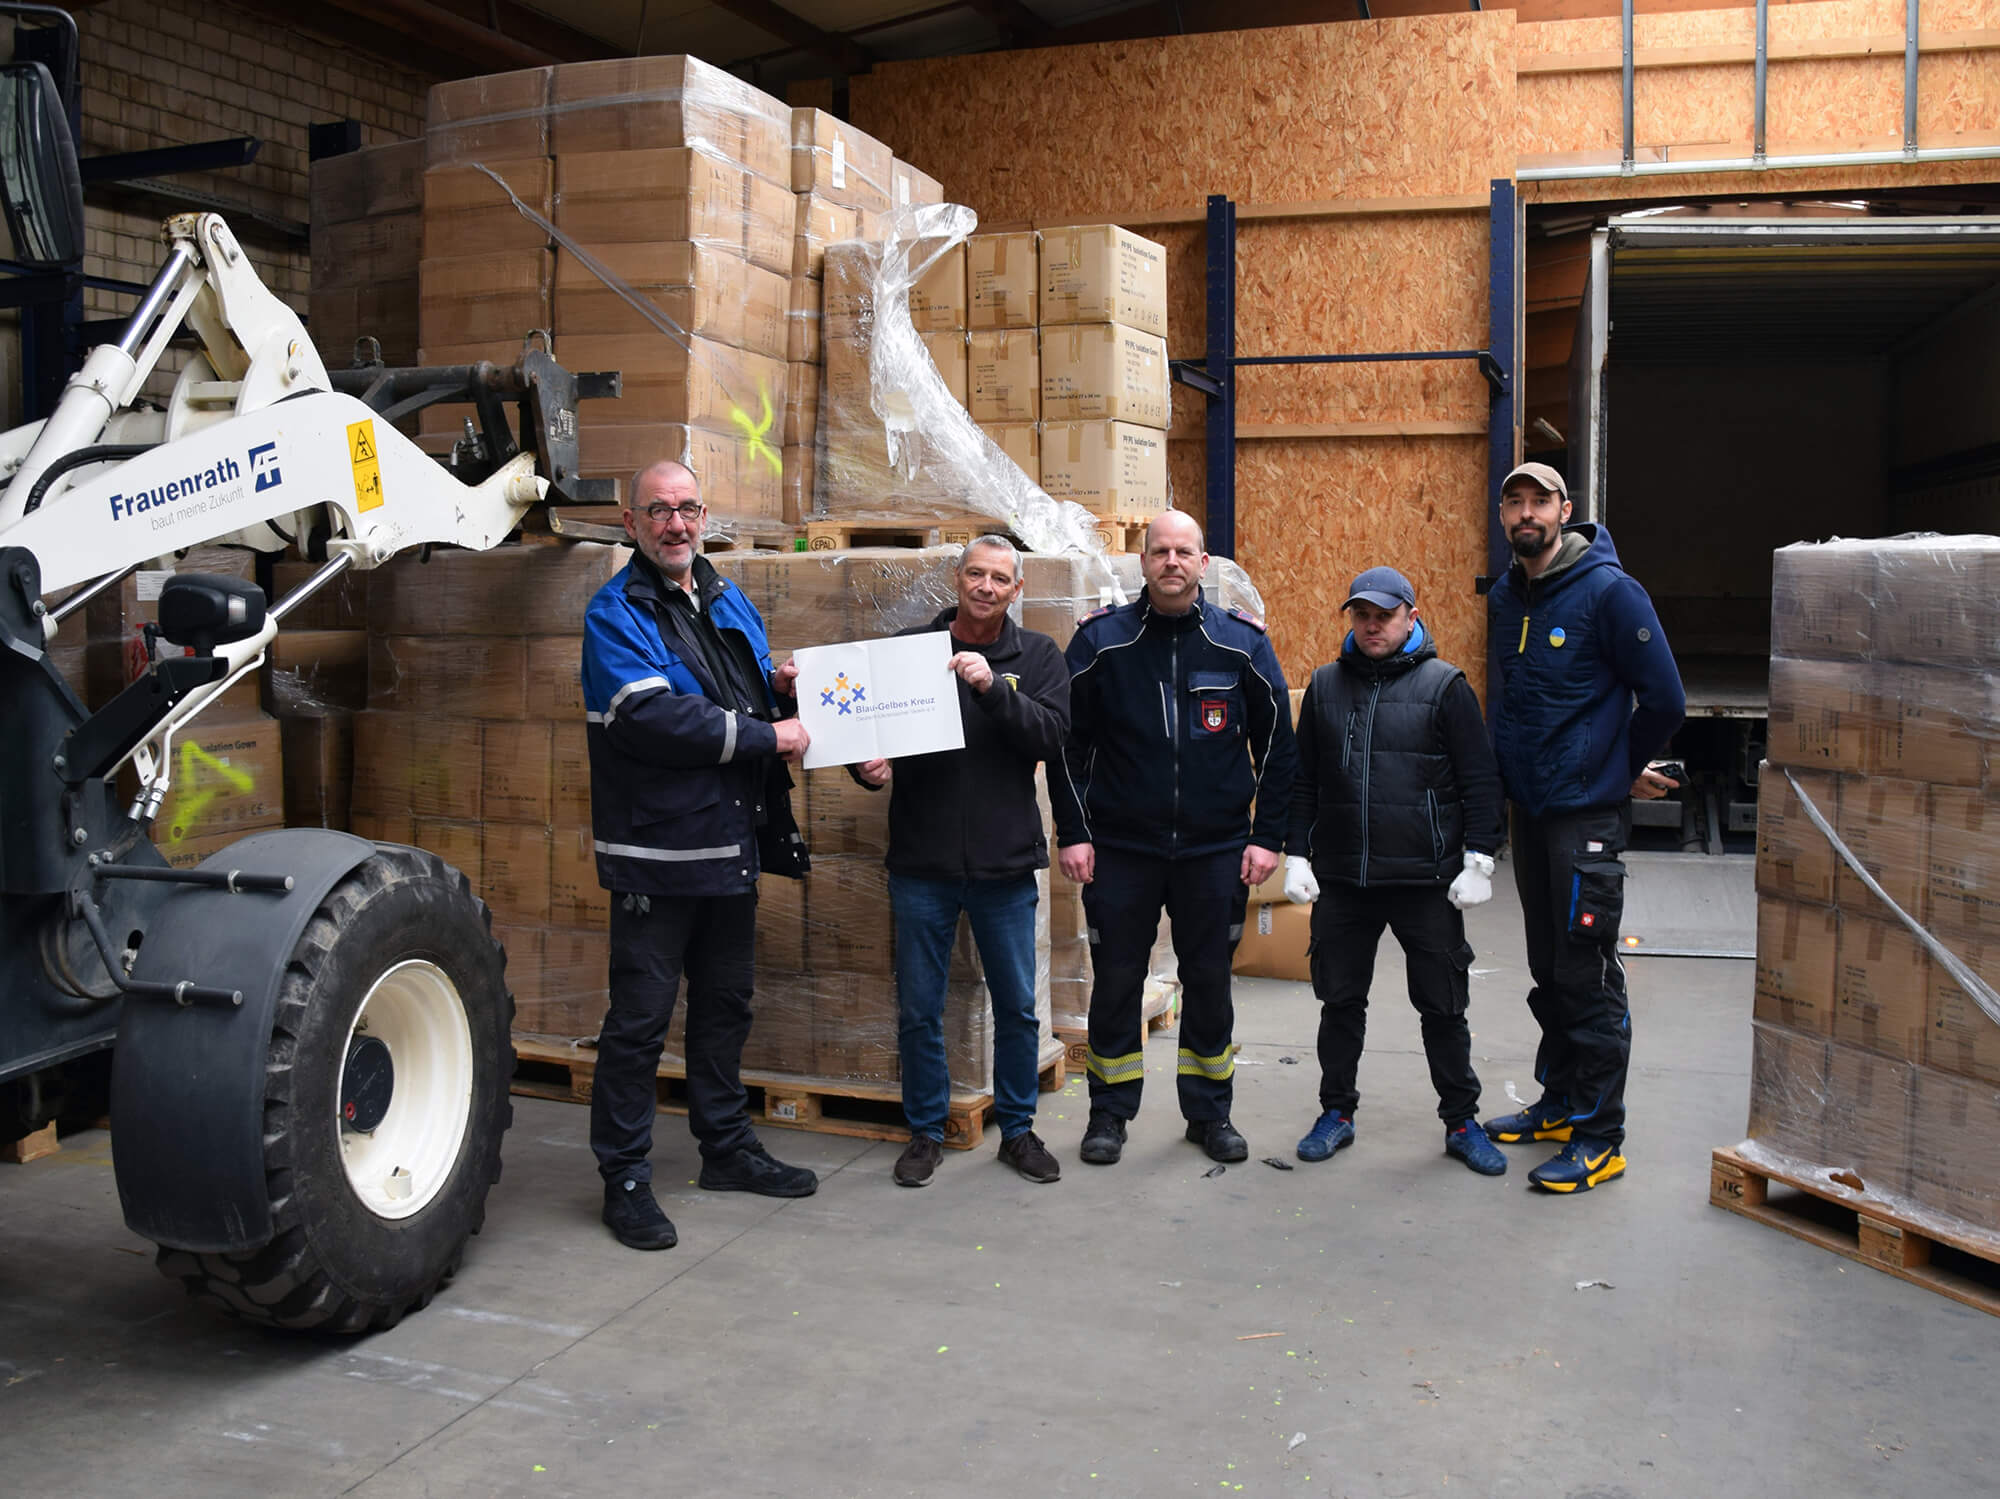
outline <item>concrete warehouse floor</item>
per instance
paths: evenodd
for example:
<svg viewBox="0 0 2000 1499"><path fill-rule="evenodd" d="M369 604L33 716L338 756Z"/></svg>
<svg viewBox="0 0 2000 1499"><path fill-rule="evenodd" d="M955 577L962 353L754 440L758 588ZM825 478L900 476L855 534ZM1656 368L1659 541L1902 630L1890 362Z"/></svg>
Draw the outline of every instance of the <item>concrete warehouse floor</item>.
<svg viewBox="0 0 2000 1499"><path fill-rule="evenodd" d="M1328 1164L1276 1172L1315 1111L1314 1006L1304 985L1241 982L1237 1118L1254 1158L1212 1180L1172 1106L1172 1036L1149 1045L1149 1100L1121 1166L1089 1169L1074 1160L1086 1110L1081 1082L1043 1100L1042 1128L1066 1166L1060 1185L1031 1187L980 1153L951 1153L929 1190L893 1186L894 1145L767 1130L776 1151L822 1172L819 1195L793 1203L697 1192L685 1123L662 1117L655 1147L664 1203L683 1238L665 1255L626 1252L602 1230L582 1108L519 1099L503 1178L462 1275L434 1306L389 1333L350 1343L267 1336L191 1306L120 1223L104 1135L72 1137L58 1157L0 1171L0 1491L26 1496L563 1495L1242 1495L1927 1496L1991 1494L1991 1392L2000 1382L2000 1321L1706 1205L1708 1150L1744 1133L1752 972L1747 961L1635 961L1632 1168L1624 1180L1572 1200L1532 1195L1522 1176L1547 1148L1513 1148L1508 1178L1481 1180L1445 1158L1415 1024L1392 947L1381 962L1358 1143ZM1529 1083L1533 1041L1511 884L1473 917L1475 1048L1491 1113Z"/></svg>

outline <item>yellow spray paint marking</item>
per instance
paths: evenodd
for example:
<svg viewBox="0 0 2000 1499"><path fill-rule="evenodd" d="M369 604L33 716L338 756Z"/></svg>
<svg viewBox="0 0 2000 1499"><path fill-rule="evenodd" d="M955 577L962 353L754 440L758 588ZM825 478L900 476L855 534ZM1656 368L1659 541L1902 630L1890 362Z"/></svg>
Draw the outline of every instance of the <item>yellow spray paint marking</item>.
<svg viewBox="0 0 2000 1499"><path fill-rule="evenodd" d="M193 741L183 740L179 748L176 778L184 794L176 800L173 823L169 830L169 844L177 844L189 836L191 830L199 824L201 813L218 798L250 792L255 789L255 778L248 770L231 765L228 761L211 754ZM195 788L192 795L185 794L186 788Z"/></svg>
<svg viewBox="0 0 2000 1499"><path fill-rule="evenodd" d="M767 459L775 471L782 473L782 457L778 449L769 444L766 438L775 423L776 415L767 389L760 380L758 390L761 406L761 419L755 422L739 407L731 407L731 421L742 429L749 447L752 464L760 457Z"/></svg>
<svg viewBox="0 0 2000 1499"><path fill-rule="evenodd" d="M371 418L347 425L346 431L358 510L365 512L381 506L385 498L382 485L378 451Z"/></svg>

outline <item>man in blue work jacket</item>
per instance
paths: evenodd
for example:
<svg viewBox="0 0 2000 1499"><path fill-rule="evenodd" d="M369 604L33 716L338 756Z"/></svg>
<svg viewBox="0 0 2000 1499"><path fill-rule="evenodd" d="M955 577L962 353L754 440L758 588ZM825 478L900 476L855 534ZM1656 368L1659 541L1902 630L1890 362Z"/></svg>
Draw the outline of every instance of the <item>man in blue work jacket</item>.
<svg viewBox="0 0 2000 1499"><path fill-rule="evenodd" d="M791 696L797 667L772 668L764 626L754 606L699 553L706 515L694 473L678 462L659 462L635 474L622 520L639 554L596 593L587 609L582 662L596 859L600 883L611 893L609 1005L599 1040L591 1109L591 1141L605 1185L604 1221L621 1243L638 1250L670 1249L678 1236L649 1189L656 1072L682 977L687 981L686 1067L690 1127L699 1144L701 1187L797 1198L817 1189L813 1172L778 1162L765 1151L750 1124L739 1064L752 1021L754 929L759 871L797 877L806 871L804 847L789 807L790 778L783 765L802 756L808 741Z"/></svg>
<svg viewBox="0 0 2000 1499"><path fill-rule="evenodd" d="M1502 1142L1563 1141L1562 1151L1529 1173L1529 1182L1555 1194L1583 1192L1622 1174L1630 1022L1625 976L1617 949L1632 798L1662 798L1678 784L1648 766L1685 718L1685 700L1679 673L1649 596L1620 566L1609 532L1597 524L1565 525L1572 511L1563 478L1552 467L1529 462L1503 480L1499 514L1515 561L1489 595L1489 631L1500 646L1501 684L1491 723L1503 784L1512 805L1512 842L1531 978L1528 1003L1543 1033L1535 1067L1543 1097L1522 1110L1485 1122L1487 1135Z"/></svg>
<svg viewBox="0 0 2000 1499"><path fill-rule="evenodd" d="M1088 1164L1116 1163L1140 1103L1144 1069L1141 1007L1148 962L1164 904L1183 984L1177 1092L1188 1138L1220 1162L1245 1160L1248 1146L1229 1120L1233 1081L1231 959L1240 937L1249 889L1276 870L1284 845L1296 757L1286 684L1261 621L1208 602L1199 583L1209 561L1197 522L1182 512L1166 512L1148 526L1141 564L1146 586L1138 601L1096 612L1080 623L1066 654L1071 674L1071 732L1060 771L1051 766L1050 789L1062 872L1082 889L1094 973L1088 1027L1089 1120L1079 1155Z"/></svg>

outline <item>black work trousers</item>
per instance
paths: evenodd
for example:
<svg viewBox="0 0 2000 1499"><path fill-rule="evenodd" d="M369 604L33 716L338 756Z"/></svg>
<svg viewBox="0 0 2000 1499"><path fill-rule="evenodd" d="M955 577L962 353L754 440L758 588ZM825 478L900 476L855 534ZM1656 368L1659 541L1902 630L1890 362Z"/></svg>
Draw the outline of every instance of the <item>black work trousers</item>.
<svg viewBox="0 0 2000 1499"><path fill-rule="evenodd" d="M740 1074L741 1057L752 1023L753 951L757 896L754 890L738 895L702 898L613 894L610 927L609 1009L600 1033L591 1106L591 1144L605 1181L652 1181L649 1157L656 1106L656 1072L683 976L688 990L685 1038L689 1123L704 1159L718 1160L756 1142Z"/></svg>
<svg viewBox="0 0 2000 1499"><path fill-rule="evenodd" d="M1468 1022L1469 970L1474 953L1466 939L1462 914L1447 900L1445 885L1360 887L1330 880L1313 908L1309 972L1322 1009L1318 1034L1321 1107L1351 1114L1358 1103L1357 1070L1364 1043L1368 1001L1380 939L1385 928L1393 932L1404 953L1409 996L1420 1017L1421 1032L1441 1119L1451 1127L1476 1115L1481 1088L1471 1063Z"/></svg>
<svg viewBox="0 0 2000 1499"><path fill-rule="evenodd" d="M1233 1094L1231 961L1240 937L1249 892L1241 880L1242 848L1177 860L1097 846L1094 880L1082 890L1094 972L1088 1026L1090 1110L1132 1120L1140 1108L1144 1072L1142 1002L1149 961L1163 907L1169 920L1182 991L1177 1076L1180 1111L1190 1122L1227 1119Z"/></svg>
<svg viewBox="0 0 2000 1499"><path fill-rule="evenodd" d="M1527 1002L1542 1031L1535 1071L1546 1098L1562 1100L1578 1133L1619 1145L1624 1139L1624 1094L1630 1052L1630 1022L1625 975L1618 948L1626 869L1619 858L1629 839L1629 808L1622 806L1530 818L1515 808L1512 824L1515 876L1523 910L1525 943L1532 982Z"/></svg>

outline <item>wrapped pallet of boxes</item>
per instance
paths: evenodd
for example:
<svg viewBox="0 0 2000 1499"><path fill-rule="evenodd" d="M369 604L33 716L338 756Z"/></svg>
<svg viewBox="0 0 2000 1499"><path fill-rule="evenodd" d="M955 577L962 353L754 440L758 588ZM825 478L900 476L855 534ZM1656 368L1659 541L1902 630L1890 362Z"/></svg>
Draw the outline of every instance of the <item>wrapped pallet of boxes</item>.
<svg viewBox="0 0 2000 1499"><path fill-rule="evenodd" d="M581 472L622 485L642 466L664 457L688 463L700 479L713 534L774 534L784 525L782 482L796 220L789 107L694 57L646 57L586 62L439 85L430 100L423 289L425 358L432 363L513 362L529 330L546 331L566 368L622 372L623 397L591 402L578 412ZM425 444L440 452L460 433L467 409L440 405L425 412Z"/></svg>
<svg viewBox="0 0 2000 1499"><path fill-rule="evenodd" d="M580 681L582 622L589 599L629 555L621 548L581 545L505 547L482 553L443 550L428 561L405 557L368 575L367 708L353 717L352 830L364 836L427 848L459 867L492 910L495 933L506 949L518 1034L566 1039L595 1036L603 1014L608 963L608 899L598 886L589 812L589 777Z"/></svg>
<svg viewBox="0 0 2000 1499"><path fill-rule="evenodd" d="M385 144L312 161L309 192L312 264L309 323L314 342L328 368L344 368L354 361L357 341L371 337L378 343L382 360L391 367L416 364L419 344L419 300L425 143L419 139Z"/></svg>
<svg viewBox="0 0 2000 1499"><path fill-rule="evenodd" d="M1760 770L1757 882L1759 909L1749 1140L1718 1157L1718 1177L1745 1164L1847 1202L1859 1197L1887 1220L2000 1259L2000 892L2000 551L2000 538L1929 537L1792 546L1775 553L1769 761Z"/></svg>

